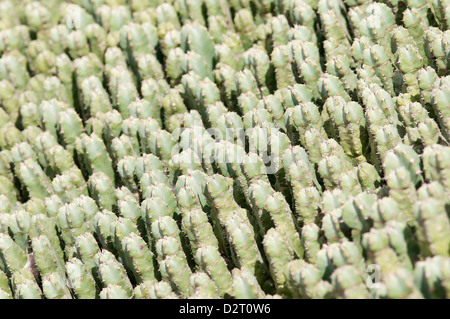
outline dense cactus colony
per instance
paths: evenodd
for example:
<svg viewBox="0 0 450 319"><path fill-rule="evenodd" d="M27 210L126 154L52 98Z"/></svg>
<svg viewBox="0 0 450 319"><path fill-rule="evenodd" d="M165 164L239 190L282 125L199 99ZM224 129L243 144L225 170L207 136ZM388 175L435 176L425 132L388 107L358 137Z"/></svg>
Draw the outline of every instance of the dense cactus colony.
<svg viewBox="0 0 450 319"><path fill-rule="evenodd" d="M450 298L450 2L446 0L229 0L0 0L0 298Z"/></svg>

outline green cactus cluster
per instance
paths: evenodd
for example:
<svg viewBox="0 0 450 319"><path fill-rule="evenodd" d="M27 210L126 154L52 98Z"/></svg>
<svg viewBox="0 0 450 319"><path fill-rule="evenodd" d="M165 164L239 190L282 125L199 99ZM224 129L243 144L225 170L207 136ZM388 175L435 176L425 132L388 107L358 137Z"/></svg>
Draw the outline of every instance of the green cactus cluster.
<svg viewBox="0 0 450 319"><path fill-rule="evenodd" d="M450 298L450 2L446 0L355 1L351 0L276 0L254 1L196 0L152 0L0 0L0 299L143 299L186 298L205 299L252 298L315 299L370 298Z"/></svg>

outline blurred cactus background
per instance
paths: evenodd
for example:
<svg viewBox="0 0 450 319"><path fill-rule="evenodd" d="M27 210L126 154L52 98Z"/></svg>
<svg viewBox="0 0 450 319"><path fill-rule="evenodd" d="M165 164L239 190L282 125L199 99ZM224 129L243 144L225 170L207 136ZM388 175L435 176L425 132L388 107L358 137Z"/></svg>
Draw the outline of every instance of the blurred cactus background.
<svg viewBox="0 0 450 319"><path fill-rule="evenodd" d="M450 0L197 0L0 0L0 299L45 299L272 298L450 298Z"/></svg>

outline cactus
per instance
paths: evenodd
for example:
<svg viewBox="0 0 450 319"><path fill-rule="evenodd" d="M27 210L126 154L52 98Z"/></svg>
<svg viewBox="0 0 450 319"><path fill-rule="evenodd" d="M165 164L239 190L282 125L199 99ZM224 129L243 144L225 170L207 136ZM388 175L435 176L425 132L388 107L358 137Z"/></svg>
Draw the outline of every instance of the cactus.
<svg viewBox="0 0 450 319"><path fill-rule="evenodd" d="M271 299L413 298L448 299L450 292L449 242L450 226L448 196L450 186L449 155L449 0L366 1L356 0L225 1L221 0L135 0L21 1L3 0L0 9L0 298L31 299L210 299L266 298Z"/></svg>

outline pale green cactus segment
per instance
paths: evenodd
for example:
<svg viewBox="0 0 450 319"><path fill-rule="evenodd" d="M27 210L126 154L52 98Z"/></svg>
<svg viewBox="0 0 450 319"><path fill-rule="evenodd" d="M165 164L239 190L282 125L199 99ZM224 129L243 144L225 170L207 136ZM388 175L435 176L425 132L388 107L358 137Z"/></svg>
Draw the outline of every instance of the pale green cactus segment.
<svg viewBox="0 0 450 319"><path fill-rule="evenodd" d="M70 281L72 288L77 299L94 299L97 295L95 283L93 276L83 263L82 261L76 258L72 258L66 262L65 267L67 274L68 278Z"/></svg>
<svg viewBox="0 0 450 319"><path fill-rule="evenodd" d="M427 5L422 4L422 8L414 7L410 5L410 8L406 9L403 13L403 21L404 25L408 30L415 41L420 51L421 55L425 57L425 63L428 62L426 58L423 44L424 40L423 34L426 29L429 25L427 17Z"/></svg>
<svg viewBox="0 0 450 319"><path fill-rule="evenodd" d="M168 283L164 281L161 281L154 284L146 282L137 286L134 291L134 297L137 299L177 299L179 298Z"/></svg>
<svg viewBox="0 0 450 319"><path fill-rule="evenodd" d="M265 294L254 275L253 275L251 271L247 270L241 270L236 268L232 270L232 274L233 282L232 280L233 293L234 297L238 299L260 299L265 297Z"/></svg>
<svg viewBox="0 0 450 319"><path fill-rule="evenodd" d="M350 171L352 170L351 163L346 160L338 155L326 155L318 162L318 170L319 174L323 180L326 189L331 190L334 188L339 187L341 178Z"/></svg>
<svg viewBox="0 0 450 319"><path fill-rule="evenodd" d="M245 68L241 71L239 71L235 73L235 75L236 95L239 96L244 93L249 92L253 92L256 96L261 96L260 90L259 90L256 78L250 70L246 68Z"/></svg>
<svg viewBox="0 0 450 319"><path fill-rule="evenodd" d="M286 16L280 14L275 16L270 17L268 22L266 23L270 39L271 44L274 48L288 43L288 37L287 32L289 29L289 23Z"/></svg>
<svg viewBox="0 0 450 319"><path fill-rule="evenodd" d="M10 287L9 284L8 278L5 272L1 271L0 272L0 288L4 297L9 296L9 299L12 299L12 292ZM6 299L5 297L4 299Z"/></svg>
<svg viewBox="0 0 450 319"><path fill-rule="evenodd" d="M450 149L448 146L444 146L437 144L425 148L423 154L423 165L424 169L425 177L428 181L437 181L443 185L447 189L449 188L450 182L448 166L447 164L450 153L449 151Z"/></svg>
<svg viewBox="0 0 450 319"><path fill-rule="evenodd" d="M83 32L85 35L90 47L91 52L101 59L103 59L103 53L105 52L107 44L107 34L104 28L98 24L94 22L92 22L84 28Z"/></svg>
<svg viewBox="0 0 450 319"><path fill-rule="evenodd" d="M138 99L139 98L139 94L136 87L133 82L130 75L126 77L122 78L125 71L121 67L117 67L112 70L113 76L110 82L110 89L115 99L113 99L113 104L120 112L124 118L129 117L128 107L130 103Z"/></svg>
<svg viewBox="0 0 450 319"><path fill-rule="evenodd" d="M266 126L272 125L273 119L273 118L269 111L263 108L256 108L247 112L243 117L244 129L254 131L259 126L264 125L268 125Z"/></svg>
<svg viewBox="0 0 450 319"><path fill-rule="evenodd" d="M135 168L135 174L138 180L141 180L144 174L147 171L155 170L162 171L164 170L163 164L159 158L152 154L146 154L144 153L143 155L137 158L136 157Z"/></svg>
<svg viewBox="0 0 450 319"><path fill-rule="evenodd" d="M82 121L76 112L72 109L68 109L59 113L59 121L57 126L58 132L63 138L64 144L68 146L69 145L74 144L76 137L80 135L83 131Z"/></svg>
<svg viewBox="0 0 450 319"><path fill-rule="evenodd" d="M401 138L399 133L397 129L392 125L388 124L388 125L380 127L378 129L374 134L370 133L369 139L374 146L371 157L374 158L373 161L378 170L381 170L382 161L380 159L384 158L389 150L393 149L397 145L402 143ZM376 158L379 157L378 161Z"/></svg>
<svg viewBox="0 0 450 319"><path fill-rule="evenodd" d="M181 26L175 9L172 4L168 3L162 3L157 6L155 10L156 16L156 20L158 27L158 33L161 39L169 32L173 30L179 30Z"/></svg>
<svg viewBox="0 0 450 319"><path fill-rule="evenodd" d="M250 204L252 208L253 216L258 226L259 235L263 236L267 230L275 226L271 215L271 211L266 209L266 201L268 197L274 194L274 191L268 181L257 180L249 184L249 194Z"/></svg>
<svg viewBox="0 0 450 319"><path fill-rule="evenodd" d="M115 214L110 211L106 210L102 210L95 215L94 222L94 229L97 236L100 244L103 249L107 249L113 247L114 235L112 226L118 218Z"/></svg>
<svg viewBox="0 0 450 319"><path fill-rule="evenodd" d="M446 62L446 55L449 49L446 49L446 45L448 45L448 39L445 32L435 27L430 26L425 30L424 34L423 45L424 43L425 58L427 58L430 65L434 67L439 75L443 75L445 76L448 69Z"/></svg>
<svg viewBox="0 0 450 319"><path fill-rule="evenodd" d="M16 299L42 299L42 292L38 284L32 279L26 279L22 281L23 282L17 284L15 288L14 297Z"/></svg>
<svg viewBox="0 0 450 319"><path fill-rule="evenodd" d="M71 152L66 149L58 144L56 144L45 150L44 155L46 158L47 165L46 169L54 174L64 174L71 175L74 179L78 178L82 178L82 172L75 165L74 160L71 155ZM76 181L72 182L79 187L83 185L77 185Z"/></svg>
<svg viewBox="0 0 450 319"><path fill-rule="evenodd" d="M139 145L134 144L133 138L123 133L120 137L116 137L111 141L110 152L113 165L117 167L120 160L128 156L132 156L139 155L138 151Z"/></svg>
<svg viewBox="0 0 450 319"><path fill-rule="evenodd" d="M447 86L443 83L437 88L433 89L431 97L431 104L436 115L437 115L438 121L442 134L446 137L447 141L449 140L450 136L450 115L447 107L449 99L449 91Z"/></svg>
<svg viewBox="0 0 450 319"><path fill-rule="evenodd" d="M173 152L176 146L176 142L173 137L172 134L165 130L159 129L149 133L146 143L148 148L151 153L159 157L165 164L169 161L173 154Z"/></svg>
<svg viewBox="0 0 450 319"><path fill-rule="evenodd" d="M385 118L388 122L380 122L381 118L379 119L378 117L373 120L369 121L370 117L369 118L367 114L368 119L368 123L371 125L375 124L382 123L397 125L399 124L398 115L396 111L395 104L394 100L390 94L380 86L376 84L370 84L364 88L361 94L364 105L369 109L374 111L381 111ZM381 114L377 116L381 117Z"/></svg>
<svg viewBox="0 0 450 319"><path fill-rule="evenodd" d="M171 188L165 184L161 183L157 183L154 185L146 187L144 192L143 197L147 199L150 198L156 198L154 197L160 198L167 208L166 208L169 212L170 215L177 214L177 204L175 196Z"/></svg>
<svg viewBox="0 0 450 319"><path fill-rule="evenodd" d="M132 19L130 8L126 6L118 4L120 5L114 6L102 5L96 10L96 14L99 18L99 19L106 30L114 32L114 31L118 31Z"/></svg>
<svg viewBox="0 0 450 319"><path fill-rule="evenodd" d="M327 245L323 245L323 246L316 256L316 266L320 271L321 276L326 279L333 275L334 271L338 268L343 266L350 265L355 268L361 273L365 271L364 259L363 258L362 253L357 244L345 240L340 243L334 243Z"/></svg>
<svg viewBox="0 0 450 319"><path fill-rule="evenodd" d="M77 152L82 156L81 160L88 171L90 175L94 173L104 173L113 183L115 179L115 176L112 165L110 156L108 155L106 147L102 140L94 133L89 136L87 135L82 135L78 138L79 150L77 145Z"/></svg>
<svg viewBox="0 0 450 319"><path fill-rule="evenodd" d="M386 175L395 170L403 166L409 173L411 182L415 185L422 181L419 155L414 151L412 147L404 144L400 143L392 149L387 152L385 156L383 161L384 165L384 171Z"/></svg>
<svg viewBox="0 0 450 319"><path fill-rule="evenodd" d="M95 115L100 112L105 113L112 110L112 106L106 91L102 86L101 79L94 75L87 77L81 82L80 93L83 106L83 113L85 120L91 115Z"/></svg>
<svg viewBox="0 0 450 319"><path fill-rule="evenodd" d="M414 46L410 45L407 45L403 47L399 47L396 53L396 62L397 66L403 74L403 86L405 87L406 91L410 93L414 96L419 94L419 90L417 78L417 73L424 65L423 59L418 49Z"/></svg>
<svg viewBox="0 0 450 319"><path fill-rule="evenodd" d="M415 206L414 213L418 230L417 237L418 235L420 248L422 256L429 256L440 255L449 257L449 247L450 243L447 236L445 234L448 230L450 226L449 220L446 217L444 202L432 198L428 198L424 200L418 201Z"/></svg>
<svg viewBox="0 0 450 319"><path fill-rule="evenodd" d="M16 203L17 201L17 191L14 186L12 181L8 178L4 176L0 176L0 194L4 196L5 196L5 200L10 203Z"/></svg>
<svg viewBox="0 0 450 319"><path fill-rule="evenodd" d="M43 277L42 282L43 293L46 299L51 299L74 299L73 298L69 289L66 277L61 275L58 273L52 273Z"/></svg>
<svg viewBox="0 0 450 319"><path fill-rule="evenodd" d="M262 92L268 90L273 90L274 86L273 80L272 80L274 76L273 72L274 72L269 55L261 48L253 47L246 51L243 57L245 67L249 68L252 72L258 84L258 86L264 97L268 93Z"/></svg>
<svg viewBox="0 0 450 319"><path fill-rule="evenodd" d="M290 249L289 245L280 232L282 228L278 230L275 228L271 228L264 237L263 243L264 247L265 253L269 261L269 267L272 278L274 279L276 290L281 293L284 289L286 279L284 275L283 268L286 264L294 259L294 252Z"/></svg>
<svg viewBox="0 0 450 319"><path fill-rule="evenodd" d="M111 180L107 175L102 172L94 172L90 177L88 181L88 187L89 191L99 207L109 210L113 210L117 203L115 197L113 184Z"/></svg>
<svg viewBox="0 0 450 319"><path fill-rule="evenodd" d="M372 262L378 266L381 272L386 274L391 273L399 269L404 268L403 261L394 249L390 247L389 239L389 235L382 229L373 229L369 232L364 234L363 237L362 243L368 257L368 260Z"/></svg>
<svg viewBox="0 0 450 319"><path fill-rule="evenodd" d="M285 115L285 122L288 134L293 144L297 144L299 142L304 148L306 144L304 139L305 133L308 129L313 128L318 129L325 138L326 134L322 127L323 127L322 119L318 107L313 102L308 102L304 104L300 104L296 107L287 109Z"/></svg>
<svg viewBox="0 0 450 319"><path fill-rule="evenodd" d="M316 13L313 9L314 6L312 2L308 1L309 2L297 1L292 1L291 3L287 4L285 9L290 17L291 21L295 21L294 26L295 29L308 29L315 36L314 29L314 25L316 18ZM292 31L293 27L289 30ZM297 34L301 32L296 32Z"/></svg>
<svg viewBox="0 0 450 319"><path fill-rule="evenodd" d="M357 83L358 81L357 77L355 73L351 68L352 64L352 60L347 58L345 55L339 55L335 56L331 56L327 63L326 67L328 72L329 73L338 77L339 77L344 84L345 88L350 91L354 91L357 87Z"/></svg>
<svg viewBox="0 0 450 319"><path fill-rule="evenodd" d="M310 223L303 226L301 230L301 243L304 251L308 261L309 262L315 265L316 261L316 257L317 253L321 248L323 240L320 227L315 224Z"/></svg>
<svg viewBox="0 0 450 319"><path fill-rule="evenodd" d="M35 197L43 199L48 196L52 193L51 181L45 174L43 170L39 164L35 160L31 159L28 159L23 162L19 164L17 171L18 176L23 186L28 192L31 197Z"/></svg>
<svg viewBox="0 0 450 319"><path fill-rule="evenodd" d="M412 213L414 204L417 198L417 193L412 181L409 171L405 167L401 167L392 171L386 176L386 182L389 188L389 195L394 199L405 214L411 219L414 217Z"/></svg>
<svg viewBox="0 0 450 319"><path fill-rule="evenodd" d="M401 222L406 222L407 217L400 209L398 204L393 198L389 197L385 197L383 198L377 199L377 201L373 203L370 212L370 218L374 223L373 228L383 228L388 222L393 220Z"/></svg>
<svg viewBox="0 0 450 319"><path fill-rule="evenodd" d="M433 182L422 184L420 188L417 191L418 196L419 200L424 200L428 198L434 198L440 200L441 200L447 197L446 196L445 189L443 185L436 181L431 181Z"/></svg>
<svg viewBox="0 0 450 319"><path fill-rule="evenodd" d="M237 97L237 92L236 83L235 79L237 71L233 67L226 64L222 62L219 62L216 67L216 68L213 72L215 81L220 89L221 95L225 105L231 109L232 109L234 104Z"/></svg>
<svg viewBox="0 0 450 319"><path fill-rule="evenodd" d="M68 109L68 105L55 99L48 101L43 101L39 106L39 110L42 128L51 133L57 139L57 126L59 119L59 113L67 109Z"/></svg>
<svg viewBox="0 0 450 319"><path fill-rule="evenodd" d="M140 206L138 201L134 196L127 194L122 198L118 199L118 212L121 217L131 220L132 222L136 224L140 227L140 223L142 222L142 218ZM117 198L117 194L116 192L116 196Z"/></svg>
<svg viewBox="0 0 450 319"><path fill-rule="evenodd" d="M152 238L155 242L166 237L174 237L171 239L177 240L177 245L181 246L180 239L180 230L176 221L170 216L160 216L162 217L157 217L152 221L151 226L151 230Z"/></svg>
<svg viewBox="0 0 450 319"><path fill-rule="evenodd" d="M274 47L271 56L271 61L273 65L275 70L275 74L277 89L284 88L295 84L296 82L295 76L290 64L294 61L292 50L290 46L286 44L285 44Z"/></svg>
<svg viewBox="0 0 450 319"><path fill-rule="evenodd" d="M202 272L196 272L191 275L190 280L190 284L194 290L194 294L189 298L194 299L217 299L219 298L216 286L214 282L206 273Z"/></svg>
<svg viewBox="0 0 450 319"><path fill-rule="evenodd" d="M228 216L234 211L240 209L233 197L233 180L218 174L214 174L214 175L207 177L207 181L205 191L205 195L207 199L210 203L210 207L219 215L219 219L221 219L220 215L224 214L224 215Z"/></svg>
<svg viewBox="0 0 450 319"><path fill-rule="evenodd" d="M366 129L366 123L362 107L357 102L350 102L343 105L337 105L334 111L332 119L338 135L339 141L345 152L349 156L357 159L358 162L365 162L365 157L363 156L367 153L368 141L368 137Z"/></svg>
<svg viewBox="0 0 450 319"><path fill-rule="evenodd" d="M2 114L2 122L7 122L9 118L12 122L16 122L19 118L20 112L17 99L15 97L15 89L11 83L5 79L0 81L0 87L2 90L0 97L0 101L1 99L3 105ZM35 118L37 118L36 114L30 114ZM30 101L29 103L36 104ZM34 111L31 109L31 113Z"/></svg>
<svg viewBox="0 0 450 319"><path fill-rule="evenodd" d="M195 21L187 23L181 28L180 39L180 46L185 52L192 51L201 55L204 57L209 71L212 71L213 67L213 60L215 51L213 42L209 33L207 29L197 22Z"/></svg>
<svg viewBox="0 0 450 319"><path fill-rule="evenodd" d="M207 245L203 245L198 248L196 252L195 257L196 262L200 269L206 273L214 281L216 286L217 286L218 292L221 297L230 296L232 293L232 277L223 258L220 254L218 249L214 246Z"/></svg>
<svg viewBox="0 0 450 319"><path fill-rule="evenodd" d="M320 272L315 265L307 263L303 260L296 259L286 264L284 268L284 273L286 280L285 284L289 289L292 295L292 298L299 299L304 299L329 298L332 291L332 287L330 283L322 280Z"/></svg>
<svg viewBox="0 0 450 319"><path fill-rule="evenodd" d="M132 293L132 286L130 281L123 266L116 258L113 254L106 250L103 250L97 254L94 259L95 260L96 270L95 270L102 284L103 288L107 287L108 285L115 284L119 286L127 293L130 297Z"/></svg>
<svg viewBox="0 0 450 319"><path fill-rule="evenodd" d="M25 65L17 58L22 56L18 52L19 56L17 57L12 53L5 53L0 60L0 80L8 80L12 84L19 89L24 89L28 82L30 78L29 74L26 71Z"/></svg>
<svg viewBox="0 0 450 319"><path fill-rule="evenodd" d="M381 178L376 169L373 165L366 162L365 162L358 164L357 171L357 175L360 186L361 184L361 188L363 191L367 191L369 192L377 190L381 185Z"/></svg>
<svg viewBox="0 0 450 319"><path fill-rule="evenodd" d="M448 26L448 13L445 7L445 4L441 2L435 1L429 1L429 6L436 20L441 28L445 28L445 26Z"/></svg>
<svg viewBox="0 0 450 319"><path fill-rule="evenodd" d="M418 262L414 271L414 285L418 288L425 298L430 299L430 298L439 299L446 297L446 279L445 267L449 268L448 267L448 261L445 257L439 256L427 258L423 261Z"/></svg>
<svg viewBox="0 0 450 319"><path fill-rule="evenodd" d="M399 299L423 299L424 297L418 288L414 284L413 278L413 274L408 269L400 268L392 273L386 274L386 280L385 278L386 288L386 294L388 298Z"/></svg>
<svg viewBox="0 0 450 319"><path fill-rule="evenodd" d="M124 254L123 253L123 247L122 242L125 237L132 233L139 235L139 231L136 225L133 221L130 220L125 218L119 217L111 226L113 233L113 243L117 250L120 255Z"/></svg>
<svg viewBox="0 0 450 319"><path fill-rule="evenodd" d="M200 247L204 245L209 245L219 249L219 244L212 227L208 220L208 216L201 210L197 209L196 210L192 210L183 214L182 221L182 229L187 235L193 253L197 252Z"/></svg>
<svg viewBox="0 0 450 319"><path fill-rule="evenodd" d="M316 87L323 101L325 101L328 97L333 96L339 95L347 101L350 101L351 99L348 93L346 92L342 83L337 76L326 73L322 75L316 83L317 83Z"/></svg>
<svg viewBox="0 0 450 319"><path fill-rule="evenodd" d="M135 164L136 158L135 156L125 155L123 158L119 159L119 160L117 164L117 170L120 176L122 183L131 191L135 193L138 189L138 187L137 183L134 178Z"/></svg>
<svg viewBox="0 0 450 319"><path fill-rule="evenodd" d="M367 231L370 226L368 221L370 213L370 209L373 204L376 200L376 196L372 194L366 193L361 193L353 197L348 199L342 208L342 217L346 225L353 229L360 231Z"/></svg>
<svg viewBox="0 0 450 319"><path fill-rule="evenodd" d="M18 209L11 213L9 220L9 231L13 234L14 240L24 251L27 251L28 245L29 230L31 223L31 214L27 211L22 209Z"/></svg>
<svg viewBox="0 0 450 319"><path fill-rule="evenodd" d="M24 52L26 48L30 45L30 41L31 41L28 27L23 25L17 25L7 29L3 29L0 33L0 50L3 52L10 52L16 49L21 52Z"/></svg>
<svg viewBox="0 0 450 319"><path fill-rule="evenodd" d="M167 216L171 217L174 214L168 208L164 201L158 197L153 198L149 198L144 200L141 205L141 212L143 220L145 220L145 223L147 231L147 238L149 241L152 237L151 227L152 223L160 218L160 217Z"/></svg>
<svg viewBox="0 0 450 319"><path fill-rule="evenodd" d="M366 283L363 282L362 275L358 269L351 265L345 265L336 269L331 276L331 280L333 287L333 291L336 295L337 298L349 299L358 298L369 298L369 292L366 287Z"/></svg>
<svg viewBox="0 0 450 319"><path fill-rule="evenodd" d="M342 208L335 208L337 209L325 211L325 213L322 219L322 229L324 236L329 243L333 243L343 241L346 237L343 231L347 228L345 224L342 219Z"/></svg>
<svg viewBox="0 0 450 319"><path fill-rule="evenodd" d="M100 292L99 297L99 299L121 299L121 300L125 299L129 299L131 298L131 294L125 289L121 286L117 284L109 284L103 288Z"/></svg>
<svg viewBox="0 0 450 319"><path fill-rule="evenodd" d="M77 258L81 260L83 264L91 275L94 276L95 263L94 258L96 254L100 252L100 248L93 234L88 231L87 233L80 235L75 238L75 247Z"/></svg>
<svg viewBox="0 0 450 319"><path fill-rule="evenodd" d="M189 279L191 275L191 271L189 267L186 262L185 258L182 258L178 255L172 255L167 257L159 263L159 267L162 277L165 281L169 282L173 290L183 298L189 298L193 293L193 289L189 283Z"/></svg>
<svg viewBox="0 0 450 319"><path fill-rule="evenodd" d="M85 213L83 209L74 203L65 204L59 208L56 217L57 225L64 241L67 246L72 246L75 242L75 237L84 233L90 230L89 224L86 224L87 219Z"/></svg>
<svg viewBox="0 0 450 319"><path fill-rule="evenodd" d="M132 265L132 271L138 283L147 282L156 282L155 271L153 263L153 255L151 251L148 247L146 243L140 236L135 233L131 233L122 239L122 250L126 256L127 264Z"/></svg>
<svg viewBox="0 0 450 319"><path fill-rule="evenodd" d="M20 132L14 124L10 122L8 122L0 128L0 132L2 133L0 139L0 147L3 149L10 149L17 143L21 143L24 139Z"/></svg>
<svg viewBox="0 0 450 319"><path fill-rule="evenodd" d="M282 194L277 192L272 195L268 196L265 204L265 208L269 213L272 221L277 229L283 230L282 234L289 246L295 253L299 257L303 255L303 250L300 243L300 239L299 235L297 231L297 224L294 216L290 209L288 204Z"/></svg>
<svg viewBox="0 0 450 319"><path fill-rule="evenodd" d="M58 258L57 254L53 248L51 243L47 236L43 235L31 239L31 244L33 251L33 257L37 267L42 277L48 276L52 273L57 273L62 276L65 276L65 271L64 266Z"/></svg>
<svg viewBox="0 0 450 319"><path fill-rule="evenodd" d="M146 170L146 171L142 176L140 179L140 184L141 192L144 193L147 188L150 187L157 185L162 184L166 185L167 187L171 187L171 184L169 179L165 173L161 170L156 169L152 169L150 170Z"/></svg>
<svg viewBox="0 0 450 319"><path fill-rule="evenodd" d="M405 124L407 132L408 139L404 138L404 140L409 140L410 144L414 145L415 148L422 152L422 148L429 145L437 144L442 136L439 130L438 124L433 121L428 114L427 109L417 102L409 103L403 103L399 96L397 101L399 112L402 120ZM409 138L410 135L414 135L415 134L410 132L415 132L419 133L419 140L418 142L422 147L420 149L414 138Z"/></svg>
<svg viewBox="0 0 450 319"><path fill-rule="evenodd" d="M263 264L263 260L260 252L258 249L255 239L253 229L246 224L242 223L242 219L237 217L228 217L225 222L225 225L229 242L231 247L232 255L235 264L239 269L251 271L257 278L261 278L266 270ZM240 228L236 226L240 224Z"/></svg>
<svg viewBox="0 0 450 319"><path fill-rule="evenodd" d="M16 271L21 269L25 266L27 262L27 258L26 254L20 247L9 235L1 233L0 236L0 245L1 249L2 263L0 264L1 268L5 273L10 274Z"/></svg>
<svg viewBox="0 0 450 319"><path fill-rule="evenodd" d="M89 43L85 33L84 33L80 30L72 30L68 35L66 39L67 43L68 52L69 56L73 59L76 59L82 57L86 55L90 52L89 47Z"/></svg>
<svg viewBox="0 0 450 319"><path fill-rule="evenodd" d="M395 251L399 257L401 264L402 262L403 267L408 269L413 270L414 266L413 265L412 259L416 258L416 252L419 250L413 238L413 233L410 228L406 223L393 220L388 222L384 229L387 234L389 238L389 244Z"/></svg>
<svg viewBox="0 0 450 319"><path fill-rule="evenodd" d="M150 54L154 53L154 48L158 41L157 27L150 23L144 23L140 24L133 22L131 22L124 26L120 30L120 46L123 51L127 54L129 62L132 66L138 61L140 57L144 56L146 54Z"/></svg>
<svg viewBox="0 0 450 319"><path fill-rule="evenodd" d="M43 94L42 100L50 100L55 98L61 101L66 103L71 106L73 105L73 98L71 95L71 91L67 88L65 84L60 81L56 76L49 76L44 79L42 84Z"/></svg>

